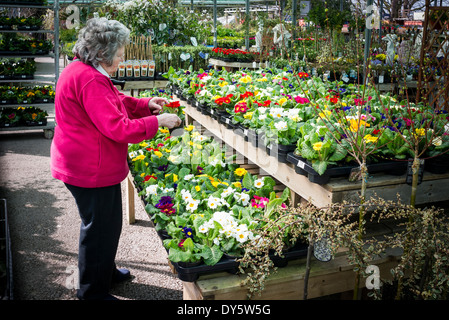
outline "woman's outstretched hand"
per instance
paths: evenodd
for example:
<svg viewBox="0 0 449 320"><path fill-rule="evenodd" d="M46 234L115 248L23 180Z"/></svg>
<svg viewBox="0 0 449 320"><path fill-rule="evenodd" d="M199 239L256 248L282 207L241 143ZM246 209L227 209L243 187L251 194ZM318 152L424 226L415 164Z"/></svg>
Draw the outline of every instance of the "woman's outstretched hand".
<svg viewBox="0 0 449 320"><path fill-rule="evenodd" d="M165 104L168 104L168 100L164 98L160 97L152 97L148 103L148 106L153 115L157 115L161 113L162 109Z"/></svg>
<svg viewBox="0 0 449 320"><path fill-rule="evenodd" d="M166 127L169 129L171 129L177 127L181 125L181 120L176 114L166 113L162 113L164 114L157 115L158 123L159 123L159 127Z"/></svg>

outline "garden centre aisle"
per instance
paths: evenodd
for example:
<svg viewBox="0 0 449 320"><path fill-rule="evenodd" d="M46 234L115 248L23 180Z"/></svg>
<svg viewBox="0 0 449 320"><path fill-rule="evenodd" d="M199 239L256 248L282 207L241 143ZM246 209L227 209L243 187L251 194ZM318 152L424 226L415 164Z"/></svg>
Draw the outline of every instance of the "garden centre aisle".
<svg viewBox="0 0 449 320"><path fill-rule="evenodd" d="M12 241L14 300L59 300L76 299L75 291L66 288L72 284L73 271L77 264L79 225L80 221L74 199L61 181L52 178L50 171L50 150L51 140L44 138L42 130L16 133L0 132L0 198L6 198ZM111 293L123 299L139 300L174 299L182 299L182 284L171 271L167 263L167 255L155 230L151 225L141 203L136 203L136 222L130 226L125 213L123 219L123 229L117 257L117 266L128 268L135 277L132 281L116 286ZM127 200L123 182L123 202ZM136 196L136 202L141 200Z"/></svg>

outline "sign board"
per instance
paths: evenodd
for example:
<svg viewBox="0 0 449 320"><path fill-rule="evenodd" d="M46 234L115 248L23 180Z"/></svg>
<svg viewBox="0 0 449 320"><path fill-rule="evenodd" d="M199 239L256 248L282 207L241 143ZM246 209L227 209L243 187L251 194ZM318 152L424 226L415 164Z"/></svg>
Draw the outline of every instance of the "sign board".
<svg viewBox="0 0 449 320"><path fill-rule="evenodd" d="M300 11L300 15L302 16L307 16L311 8L310 1L300 1L299 3Z"/></svg>
<svg viewBox="0 0 449 320"><path fill-rule="evenodd" d="M425 12L414 12L413 15L413 20L424 21Z"/></svg>

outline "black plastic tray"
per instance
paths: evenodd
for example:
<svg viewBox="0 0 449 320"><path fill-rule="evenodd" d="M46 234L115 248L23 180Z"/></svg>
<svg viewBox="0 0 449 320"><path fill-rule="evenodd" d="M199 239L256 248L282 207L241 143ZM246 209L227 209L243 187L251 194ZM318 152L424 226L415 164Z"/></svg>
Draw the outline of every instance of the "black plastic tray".
<svg viewBox="0 0 449 320"><path fill-rule="evenodd" d="M282 145L274 143L269 143L266 147L266 151L268 155L269 155L276 158L279 162L283 163L287 163L288 162L287 157L288 154L292 152L296 149L296 144L286 145Z"/></svg>
<svg viewBox="0 0 449 320"><path fill-rule="evenodd" d="M328 183L332 177L350 176L351 170L358 167L358 165L334 166L329 167L323 175L319 175L313 168L309 161L297 155L293 151L287 155L287 161L294 164L296 173L308 176L309 181L315 183L322 185ZM367 167L369 173L382 172L392 175L401 175L406 173L407 167L407 161L381 161L383 162L368 164Z"/></svg>
<svg viewBox="0 0 449 320"><path fill-rule="evenodd" d="M223 256L221 260L216 264L212 266L209 266L203 263L196 266L182 266L182 263L171 262L177 272L178 278L183 281L190 282L196 281L201 275L220 272L224 271L235 275L239 270L239 263L236 258L234 258ZM276 267L283 267L287 266L289 261L298 259L307 255L308 244L300 243L295 245L292 249L283 253L281 257L276 254L270 254L270 257Z"/></svg>

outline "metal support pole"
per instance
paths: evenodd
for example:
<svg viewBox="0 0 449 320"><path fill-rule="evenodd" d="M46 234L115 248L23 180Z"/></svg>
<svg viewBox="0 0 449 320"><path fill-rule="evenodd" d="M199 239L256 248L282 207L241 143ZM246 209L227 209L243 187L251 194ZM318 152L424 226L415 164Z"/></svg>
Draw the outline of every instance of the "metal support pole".
<svg viewBox="0 0 449 320"><path fill-rule="evenodd" d="M217 45L217 0L213 0L213 17L214 35L214 46L216 49Z"/></svg>
<svg viewBox="0 0 449 320"><path fill-rule="evenodd" d="M249 32L250 14L250 9L249 0L246 0L245 3L246 14L245 19L245 26L246 24L245 31L245 43L246 51L249 51Z"/></svg>
<svg viewBox="0 0 449 320"><path fill-rule="evenodd" d="M383 8L384 0L380 0L379 19L379 42L382 38L382 20Z"/></svg>
<svg viewBox="0 0 449 320"><path fill-rule="evenodd" d="M292 12L292 47L296 38L296 32L297 14L297 0L292 0Z"/></svg>
<svg viewBox="0 0 449 320"><path fill-rule="evenodd" d="M364 57L364 79L366 79L367 72L367 62L369 54L370 47L371 41L372 27L372 23L371 25L370 23L368 28L365 24L365 38ZM373 3L373 0L368 0L367 3L367 8L371 8ZM371 18L371 12L367 12L367 16Z"/></svg>

